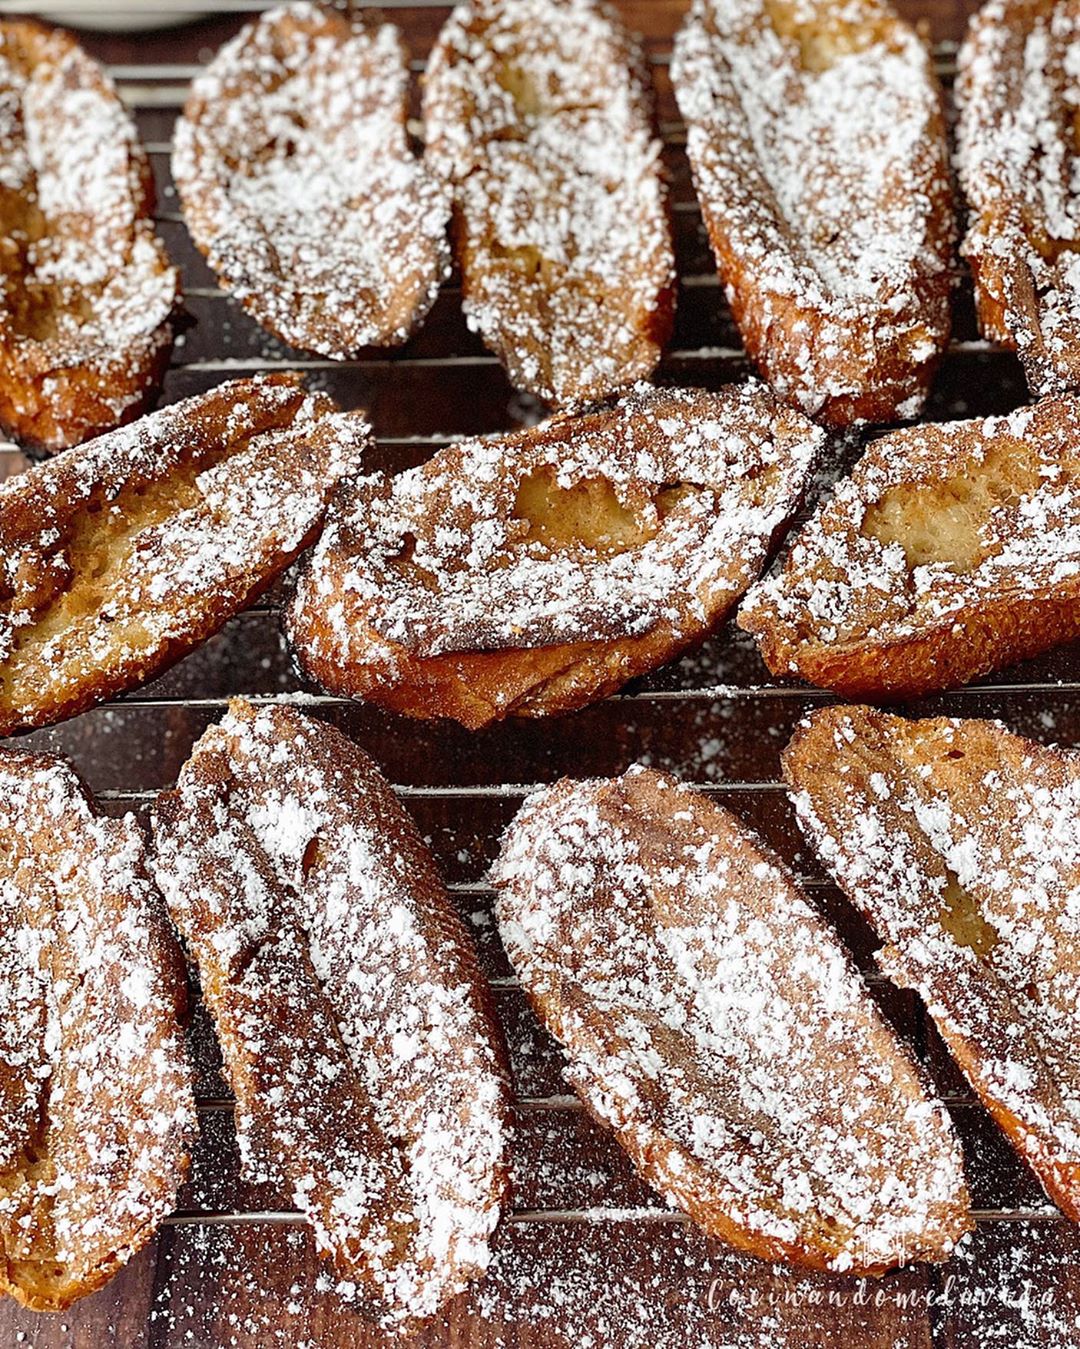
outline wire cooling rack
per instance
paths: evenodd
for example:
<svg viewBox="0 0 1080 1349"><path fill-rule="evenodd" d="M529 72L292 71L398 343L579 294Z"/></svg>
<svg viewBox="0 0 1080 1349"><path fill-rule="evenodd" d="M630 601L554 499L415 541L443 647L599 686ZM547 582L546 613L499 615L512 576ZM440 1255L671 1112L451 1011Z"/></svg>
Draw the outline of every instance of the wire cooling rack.
<svg viewBox="0 0 1080 1349"><path fill-rule="evenodd" d="M682 661L569 720L506 724L476 735L442 723L414 723L302 688L291 667L278 630L278 595L269 595L164 677L126 697L20 742L68 755L110 811L142 810L175 776L195 739L236 693L261 701L288 696L348 732L379 761L421 826L476 937L511 1049L519 1111L513 1208L500 1231L493 1273L417 1342L471 1345L810 1348L1080 1344L1076 1237L971 1097L914 998L884 982L873 969L873 937L803 849L778 773L778 754L804 711L827 695L770 678L748 640L730 628ZM912 1266L875 1283L805 1275L740 1258L702 1237L637 1179L621 1153L586 1116L562 1080L558 1051L530 1014L493 930L485 873L501 832L530 788L563 775L615 774L636 760L669 769L720 798L762 832L791 863L853 950L883 1006L925 1062L963 1137L978 1230L948 1267ZM245 17L269 4L224 0L207 9L188 0L97 6L91 18L120 32L83 34L87 47L105 61L135 116L155 170L160 231L183 275L187 319L162 391L166 403L257 370L298 369L347 408L366 407L376 431L376 465L396 472L456 438L535 421L543 409L514 390L461 318L456 278L445 287L422 331L403 349L344 363L305 358L264 333L223 293L186 235L169 176L170 136L190 78ZM107 1289L58 1318L0 1308L0 1344L194 1346L363 1346L382 1343L335 1294L287 1197L240 1179L229 1099L204 1013L196 1006L192 1033L202 1131L189 1184L158 1237ZM677 0L624 0L626 21L646 36L671 182L680 280L677 332L657 379L712 388L749 372L716 278L682 150L684 136L667 78L671 36L684 8ZM918 704L918 711L998 717L1031 737L1080 744L1080 646L1072 646L958 692ZM1027 400L1017 362L977 337L968 286L960 286L954 336L925 413L930 421L1009 410ZM409 40L417 73L448 5L382 0ZM934 7L936 67L948 86L965 9L961 1ZM0 477L21 471L26 461L15 446L0 444ZM123 28L158 18L175 23L167 32L124 36ZM77 24L88 6L57 0L48 12ZM850 462L860 445L837 446L834 470ZM6 0L0 14L32 12Z"/></svg>

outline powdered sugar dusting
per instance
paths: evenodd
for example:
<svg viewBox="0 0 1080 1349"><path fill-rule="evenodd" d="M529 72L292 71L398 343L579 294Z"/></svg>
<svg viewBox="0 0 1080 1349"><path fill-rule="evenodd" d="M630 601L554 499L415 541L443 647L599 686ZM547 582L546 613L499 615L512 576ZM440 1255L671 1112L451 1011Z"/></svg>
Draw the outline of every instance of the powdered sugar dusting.
<svg viewBox="0 0 1080 1349"><path fill-rule="evenodd" d="M640 54L625 34L614 11L596 0L469 0L453 10L431 56L424 89L429 161L453 191L464 309L470 324L502 358L514 383L548 401L565 406L594 399L652 373L670 331L674 265L656 135Z"/></svg>
<svg viewBox="0 0 1080 1349"><path fill-rule="evenodd" d="M150 169L132 122L106 73L66 34L20 21L0 23L0 230L4 237L0 273L3 295L0 305L0 418L17 433L50 449L76 442L129 418L144 404L172 343L169 318L178 294L178 277L154 231L151 215Z"/></svg>
<svg viewBox="0 0 1080 1349"><path fill-rule="evenodd" d="M823 441L822 433L755 384L714 393L637 388L611 410L551 423L513 436L467 441L445 449L425 464L394 479L367 478L341 499L300 581L289 621L291 635L324 665L339 669L364 662L385 682L401 672L395 647L420 656L475 650L506 650L647 635L665 627L682 645L712 627L760 569L773 534L793 509ZM606 552L584 544L552 547L514 507L523 482L547 473L557 491L602 480L633 521L634 545Z"/></svg>
<svg viewBox="0 0 1080 1349"><path fill-rule="evenodd" d="M7 726L56 720L138 682L219 628L287 566L318 528L329 492L341 477L359 467L370 436L363 418L336 413L328 397L307 394L291 376L235 381L161 411L11 479L0 487L0 600L0 720Z"/></svg>
<svg viewBox="0 0 1080 1349"><path fill-rule="evenodd" d="M874 0L848 0L839 6L801 0L697 0L677 41L672 77L688 131L687 149L710 236L748 350L780 393L832 422L916 415L933 365L948 338L952 221L940 97L925 50L914 32Z"/></svg>
<svg viewBox="0 0 1080 1349"><path fill-rule="evenodd" d="M223 281L262 324L295 346L339 359L354 356L367 345L401 343L430 309L449 264L445 233L449 210L448 196L414 156L407 142L408 59L397 29L301 1L270 10L229 42L193 84L191 97L176 130L173 170L190 230Z"/></svg>
<svg viewBox="0 0 1080 1349"><path fill-rule="evenodd" d="M990 0L973 19L958 58L957 100L961 111L958 133L958 167L971 210L971 224L962 248L975 273L981 325L986 336L1018 347L1032 391L1045 394L1075 387L1080 380L1080 211L1077 201L1075 123L1080 101L1080 19L1074 5L1023 0Z"/></svg>
<svg viewBox="0 0 1080 1349"><path fill-rule="evenodd" d="M52 1310L101 1285L150 1238L158 1222L172 1209L185 1169L195 1118L179 1016L183 990L180 956L145 867L146 838L134 819L100 819L70 769L57 759L0 751L0 832L3 842L0 876L0 988L0 1077L3 1127L0 1142L0 1227L6 1259L0 1285L28 1304Z"/></svg>
<svg viewBox="0 0 1080 1349"><path fill-rule="evenodd" d="M1080 504L1075 446L1080 435L1080 403L1060 397L999 417L907 429L878 439L791 544L783 569L751 590L740 612L740 625L757 634L773 671L807 669L820 652L842 661L845 652L898 649L911 638L937 639L939 650L953 638L969 647L984 670L997 665L991 617L1007 608L1021 620L1030 602L1066 599L1080 584ZM896 492L903 492L910 525L901 530L922 545L927 536L940 554L920 563L898 540L886 540L872 521ZM1043 648L1062 638L1064 618L1042 635ZM1024 628L1001 620L1000 648ZM973 624L986 648L975 648L964 635L963 623ZM934 652L928 651L926 677L933 688ZM939 679L947 684L951 666L939 661ZM969 513L967 503L983 498L987 508ZM1032 651L1037 649L1041 629L1033 628ZM956 537L958 553L949 557L950 540Z"/></svg>
<svg viewBox="0 0 1080 1349"><path fill-rule="evenodd" d="M758 1253L842 1270L884 1268L906 1258L944 1258L967 1225L960 1153L941 1108L925 1097L917 1072L876 1012L849 960L760 841L727 813L667 777L640 768L612 782L562 782L530 798L507 833L494 873L500 931L509 956L539 1014L567 1050L567 1076L592 1112L611 1126L645 1177L706 1227Z"/></svg>
<svg viewBox="0 0 1080 1349"><path fill-rule="evenodd" d="M383 1326L399 1328L426 1317L483 1271L506 1180L507 1089L500 1038L481 991L474 954L414 828L373 765L341 735L284 706L258 710L237 700L226 718L201 738L174 794L161 799L156 816L157 873L175 918L194 950L237 1101L237 1129L246 1175L287 1186L313 1225L320 1250L332 1256L342 1295L358 1299Z"/></svg>
<svg viewBox="0 0 1080 1349"><path fill-rule="evenodd" d="M805 723L784 758L800 822L827 867L888 944L883 962L895 979L919 991L961 1067L1056 1200L1073 1217L1080 1209L1080 1079L1076 1067L1080 947L1080 755L1029 743L991 722L936 720L910 722L860 707L817 712Z"/></svg>

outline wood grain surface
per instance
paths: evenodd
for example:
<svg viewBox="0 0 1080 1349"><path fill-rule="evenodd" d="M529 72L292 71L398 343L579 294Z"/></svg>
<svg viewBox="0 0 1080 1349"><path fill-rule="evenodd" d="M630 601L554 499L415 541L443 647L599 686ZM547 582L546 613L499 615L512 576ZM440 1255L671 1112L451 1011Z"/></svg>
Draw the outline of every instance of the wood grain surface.
<svg viewBox="0 0 1080 1349"><path fill-rule="evenodd" d="M894 989L873 973L873 937L804 851L778 780L778 755L800 715L825 695L770 679L748 640L729 631L620 696L563 721L506 724L476 735L451 725L407 722L366 707L314 696L308 710L352 734L382 766L419 822L474 933L509 1041L519 1107L513 1210L500 1229L490 1277L415 1341L415 1345L587 1349L819 1349L1059 1348L1080 1343L1080 1243L1003 1141L950 1063L914 996ZM529 786L567 774L612 774L641 759L716 792L789 858L856 954L885 1010L923 1058L964 1139L978 1228L946 1268L909 1267L876 1282L807 1275L739 1257L696 1232L636 1178L622 1154L582 1112L563 1081L558 1050L530 1014L495 935L485 874L501 832ZM191 1031L202 1133L180 1208L157 1237L106 1289L59 1316L33 1315L6 1301L0 1308L0 1349L18 1345L77 1349L340 1349L383 1344L334 1293L288 1196L240 1177L231 1106L206 1016L197 1008ZM164 402L210 387L233 374L274 367L300 368L345 406L368 408L378 439L377 462L394 470L421 461L448 438L531 422L541 409L515 391L461 319L456 284L447 285L424 328L405 348L344 364L304 359L265 334L222 293L185 233L169 178L169 140L188 78L246 16L229 2L206 18L148 36L85 34L86 46L111 66L151 152L158 185L160 230L183 273L188 318L163 391ZM155 683L113 704L20 742L67 754L112 811L144 810L156 791L172 783L193 742L235 692L262 698L302 691L280 639L273 595ZM675 339L659 375L663 381L711 386L740 377L748 368L712 267L689 179L666 63L686 0L622 0L627 22L647 36L672 180L681 286ZM1080 745L1080 647L1074 646L918 707L918 711L1001 717L1021 734ZM961 288L953 343L926 410L931 419L1009 410L1027 398L1016 360L977 339L968 289ZM917 0L900 8L925 25L946 84L970 6L962 0ZM405 31L418 71L448 6L383 4ZM13 447L0 447L0 475L18 472L26 462ZM859 447L837 447L832 469L839 472ZM162 0L169 11L197 8L195 0ZM149 6L125 0L133 16Z"/></svg>

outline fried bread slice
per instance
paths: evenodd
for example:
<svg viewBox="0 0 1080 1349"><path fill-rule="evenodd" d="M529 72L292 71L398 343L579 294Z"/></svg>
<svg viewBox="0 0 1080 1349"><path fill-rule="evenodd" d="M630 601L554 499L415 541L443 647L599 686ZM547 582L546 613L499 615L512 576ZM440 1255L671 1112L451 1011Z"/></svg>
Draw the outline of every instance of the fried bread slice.
<svg viewBox="0 0 1080 1349"><path fill-rule="evenodd" d="M719 271L749 355L779 393L825 423L884 422L917 415L949 335L954 220L941 96L927 52L914 30L881 0L855 0L840 7L825 0L696 0L676 42L671 78L687 128L687 152Z"/></svg>
<svg viewBox="0 0 1080 1349"><path fill-rule="evenodd" d="M515 385L558 407L570 407L596 400L651 374L672 331L675 271L658 142L645 63L612 8L595 0L468 0L453 11L434 47L426 74L424 107L429 161L453 193L455 244L467 320L499 357Z"/></svg>
<svg viewBox="0 0 1080 1349"><path fill-rule="evenodd" d="M318 532L329 493L341 476L358 469L370 435L362 418L336 413L328 397L308 394L293 377L283 375L234 381L172 406L31 469L0 487L0 734L60 720L150 678L203 641L270 584Z"/></svg>
<svg viewBox="0 0 1080 1349"><path fill-rule="evenodd" d="M1074 87L1077 52L1080 48L1080 6L1067 0L990 0L972 18L958 57L958 169L969 210L969 228L961 248L973 271L980 328L986 338L1018 349L1031 392L1037 395L1060 392L1080 386L1080 203L1072 171L1078 149Z"/></svg>
<svg viewBox="0 0 1080 1349"><path fill-rule="evenodd" d="M784 773L802 826L825 866L887 944L878 959L891 979L921 994L948 1048L979 1097L1059 1206L1072 1220L1080 1220L1080 1073L1075 1052L1080 1023L1080 755L1023 740L993 722L934 719L911 722L864 707L821 709L802 724L784 755Z"/></svg>
<svg viewBox="0 0 1080 1349"><path fill-rule="evenodd" d="M406 130L409 85L408 56L396 27L302 1L268 10L225 46L197 79L176 129L173 171L189 231L223 284L263 326L295 347L337 359L353 358L366 346L401 344L426 315L450 266L446 229L450 210L448 194L410 150Z"/></svg>
<svg viewBox="0 0 1080 1349"><path fill-rule="evenodd" d="M0 21L0 100L4 108L0 156L0 427L30 447L51 451L76 444L138 416L147 407L163 376L172 346L171 314L178 297L178 276L154 230L151 167L132 122L106 72L66 33L21 19Z"/></svg>
<svg viewBox="0 0 1080 1349"><path fill-rule="evenodd" d="M756 1256L853 1273L877 1273L906 1260L942 1260L970 1224L960 1151L943 1107L928 1095L916 1065L882 1017L846 953L763 842L728 812L666 775L635 767L616 780L559 783L531 797L508 829L493 874L502 942L539 1017L565 1048L568 1078L592 1115L611 1128L645 1179L707 1231Z"/></svg>
<svg viewBox="0 0 1080 1349"><path fill-rule="evenodd" d="M877 440L792 543L781 571L751 590L738 617L740 625L757 636L768 667L776 674L794 673L847 696L912 696L957 685L1080 635L1080 401L1062 395L1002 417L906 428Z"/></svg>
<svg viewBox="0 0 1080 1349"><path fill-rule="evenodd" d="M406 1329L433 1313L487 1267L489 1242L507 1185L508 1082L501 1038L471 944L417 831L373 763L341 734L284 706L260 708L236 699L222 722L206 731L180 775L178 788L158 799L154 822L157 877L196 961L236 1099L237 1130L246 1174L288 1187L345 1285L384 1328Z"/></svg>
<svg viewBox="0 0 1080 1349"><path fill-rule="evenodd" d="M758 384L711 393L639 387L609 407L509 435L451 445L409 473L354 480L335 500L323 537L304 564L285 626L302 669L327 689L421 717L448 716L473 729L508 715L544 716L583 706L668 660L716 626L763 566L773 535L795 507L823 439L821 431Z"/></svg>
<svg viewBox="0 0 1080 1349"><path fill-rule="evenodd" d="M0 750L0 1191L0 1289L35 1311L58 1311L101 1286L150 1240L160 1220L172 1210L187 1169L195 1128L195 1111L181 1023L187 995L182 956L147 868L147 839L135 818L105 819L71 768L57 758Z"/></svg>

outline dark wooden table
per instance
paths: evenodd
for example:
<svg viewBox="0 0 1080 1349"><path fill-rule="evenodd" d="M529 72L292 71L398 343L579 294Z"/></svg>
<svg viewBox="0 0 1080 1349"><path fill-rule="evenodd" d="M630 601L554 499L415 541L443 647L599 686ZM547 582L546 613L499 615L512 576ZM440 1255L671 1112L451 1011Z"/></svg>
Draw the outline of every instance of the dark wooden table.
<svg viewBox="0 0 1080 1349"><path fill-rule="evenodd" d="M526 787L564 774L611 774L641 759L708 788L753 823L795 864L873 978L872 938L804 852L778 779L778 755L797 719L823 695L770 680L750 646L727 630L701 651L607 702L561 722L509 724L475 736L448 725L412 723L322 696L309 709L346 729L380 762L414 812L476 934L511 1046L520 1111L512 1211L498 1232L496 1262L486 1282L414 1343L424 1345L690 1348L699 1345L771 1349L1067 1346L1080 1343L1076 1231L1052 1209L948 1063L916 1000L874 980L883 1004L927 1063L964 1139L979 1227L946 1268L910 1267L877 1282L807 1276L735 1256L690 1228L636 1180L621 1154L582 1113L561 1078L558 1051L529 1014L493 932L484 870ZM239 1179L231 1109L205 1019L197 1015L193 1032L202 1136L180 1208L146 1250L107 1288L61 1316L35 1316L6 1301L0 1309L0 1345L193 1349L338 1348L385 1343L335 1297L288 1198ZM190 325L177 348L162 396L171 401L242 371L298 366L345 406L369 409L382 465L395 469L420 461L453 435L497 430L535 418L540 409L515 391L461 320L456 286L447 285L423 331L401 351L344 364L303 359L257 329L221 291L188 240L169 180L169 139L187 80L254 5L218 4L215 18L147 37L86 36L87 46L110 64L149 145L158 181L161 231L183 273ZM142 809L157 790L171 784L193 741L235 692L266 698L297 690L270 599L238 618L218 637L154 685L26 741L68 755L112 810ZM685 0L623 0L628 23L647 35L673 182L681 283L676 335L659 377L668 382L713 386L742 376L746 363L717 284L689 180L666 64ZM999 716L1023 734L1080 744L1080 646L922 705L922 710ZM1016 361L977 340L968 295L960 296L954 342L926 411L932 420L1011 409L1026 400ZM909 17L925 19L947 84L968 8L962 0L904 4ZM420 68L447 5L391 4ZM25 461L10 446L0 450L2 472L19 472ZM195 0L166 0L174 12Z"/></svg>

